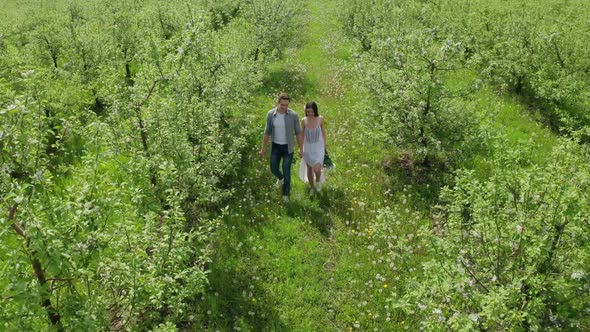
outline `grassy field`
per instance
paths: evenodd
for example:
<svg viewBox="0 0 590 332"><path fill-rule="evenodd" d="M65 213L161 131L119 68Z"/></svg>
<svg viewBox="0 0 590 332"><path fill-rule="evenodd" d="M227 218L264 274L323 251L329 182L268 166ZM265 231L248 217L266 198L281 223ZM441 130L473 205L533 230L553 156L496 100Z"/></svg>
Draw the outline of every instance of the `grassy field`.
<svg viewBox="0 0 590 332"><path fill-rule="evenodd" d="M294 176L292 200L288 205L282 204L267 164L255 158L259 146L253 146L248 174L239 185L240 199L231 205L215 245L216 255L211 266L210 287L198 310L209 318L202 322L207 330L274 331L342 331L350 330L377 331L412 329L412 318L398 311L390 300L419 266L423 259L420 248L411 248L412 239L419 225L428 222L431 201L421 194L422 190L386 173L384 165L388 153L385 147L370 136L370 128L362 126L358 110L367 103L366 96L358 94L353 88L354 74L350 43L339 30L337 1L308 1L305 5L303 28L299 42L289 49L284 61L278 64L261 97L256 121L262 131L264 113L273 106L275 91L287 91L295 98L290 107L302 115L302 105L308 100L316 100L328 127L328 148L337 164L321 194L308 197L304 184ZM517 100L498 95L490 88L480 90L476 98L482 120L487 122L512 146L527 146L535 142L531 152L542 163L555 143L554 134L540 126ZM478 156L468 163L485 178L493 166L490 160L503 151L493 151L488 155ZM380 220L378 211L385 207L395 212L399 218L395 224L385 224ZM387 242L396 244L397 250L387 250ZM295 161L292 173L297 173L299 160Z"/></svg>
<svg viewBox="0 0 590 332"><path fill-rule="evenodd" d="M68 81L50 81L72 69L73 63L66 53L59 62L51 63L48 51L52 29L33 36L22 32L22 38L35 41L29 43L39 48L28 56L32 59L39 57L45 60L38 67L47 69L47 79L44 83L55 91L63 99L77 101L71 109L55 102L60 111L71 111L74 119L83 110L93 116L79 121L82 135L63 151L76 148L74 161L70 161L64 153L63 173L53 169L46 171L48 177L55 173L55 187L47 185L47 197L54 197L54 211L70 211L61 205L80 206L77 210L92 213L88 208L95 197L105 198L104 209L113 214L118 223L127 224L136 243L122 237L117 227L104 243L105 251L114 257L104 266L119 264L117 250L128 252L129 259L120 261L120 266L130 266L129 274L113 277L117 283L107 284L98 273L93 285L102 292L103 280L115 296L112 300L105 297L101 303L108 306L108 311L97 325L115 330L126 319L125 328L145 330L157 327L164 331L174 330L193 331L394 331L402 330L415 331L424 327L424 320L441 318L431 309L424 311L427 306L408 299L407 295L423 280L428 280L426 264L435 264L433 249L422 237L425 229L429 231L437 227L439 206L451 203L443 201L439 195L458 181L462 170L484 183L509 165L523 166L516 162L512 164L504 163L504 157L516 155L524 166L543 171L551 165L567 168L568 164L561 165L552 155L553 151L561 149L564 156L571 152L563 146L558 134L545 126L540 103L531 103L525 96L512 93L506 88L480 77L475 68L451 71L441 79L451 92L465 89L478 81L480 86L470 95L459 102L475 118L473 122L481 127L481 150L475 152L449 168L434 169L429 174L419 172L412 175L403 167L401 157L408 150L383 141L378 134L376 111L390 113L390 109L373 109L376 98L362 82L367 79L359 69L363 57L357 41L346 35L342 20L343 4L342 0L328 0L316 1L306 0L297 3L292 17L297 17L295 39L285 48L271 49L263 61L258 61L258 52L264 53L254 39L240 38L240 33L247 20L265 11L253 11L249 17L241 17L238 2L227 1L207 12L199 12L199 17L219 23L209 30L203 27L192 30L192 17L186 27L174 27L180 35L174 38L150 37L162 43L159 50L154 41L142 44L149 39L138 33L135 40L140 51L126 48L125 52L144 54L131 62L123 62L122 51L117 48L125 42L113 41L111 47L116 50L115 55L104 55L104 64L97 61L96 71L102 70L113 75L112 82L97 75L94 83L90 84L77 76ZM312 100L317 102L320 114L325 118L328 139L326 145L337 167L328 173L328 179L321 193L310 196L307 187L297 176L301 159L296 155L292 170L292 190L290 203L282 203L280 192L270 171L268 159L260 159L258 154L261 143L266 112L275 106L276 95L284 90L292 97L290 107L303 117L305 103ZM52 290L43 295L54 301L59 309L63 309L65 326L77 326L78 317L86 317L64 296L87 286L89 291L78 302L86 304L92 297L90 285L80 285L85 275L72 263L72 281L60 280L62 266L47 270L50 278L68 282L62 292ZM4 36L0 34L0 51L13 57L13 63L23 67L11 71L8 65L2 68L24 82L34 71L28 71L26 56L20 57L19 42L4 48ZM27 264L38 253L35 247L29 248L30 239L18 238L10 230L1 234L9 239L0 248L14 253L20 250L23 257L17 257ZM19 11L19 1L0 1L7 17L0 27L9 33L20 38L18 17L25 17ZM16 302L11 302L11 316L0 313L0 318L16 317L27 308L37 324L50 324L46 317L50 310L39 305L22 306ZM29 295L28 289L36 289L36 281L31 279L27 289L19 278L25 280L30 269L28 265L19 271L29 271L14 275L14 280L0 280L0 286L7 289L12 285L22 286L20 293ZM152 2L151 12L137 22L159 22L164 32L167 26L163 21L166 13L158 2ZM19 102L11 94L23 93L15 82L13 92L8 87L12 83L9 78L0 78L0 83L7 88L0 91L12 111ZM69 243L61 247L56 259L49 257L46 261L61 264L74 248L85 248L85 243L74 238L71 248ZM552 184L556 191L555 200L560 203L562 191L571 194L571 200L576 202L587 198L569 187ZM87 231L77 223L81 220L77 216L70 219L56 217L49 220L66 228L75 227ZM187 287L190 278L182 275L187 267L208 277L195 283L193 288ZM50 121L51 107L42 110L42 106L51 105L40 96L38 119ZM240 112L227 111L226 106L232 103L240 88L246 90L237 103ZM469 221L470 213L476 210L467 199L457 210L466 215L465 220ZM150 131L151 151L144 137L143 120L160 131ZM18 149L20 140L14 139L15 144L6 149L6 160L15 163L12 167L18 170L18 160L10 155L9 148ZM235 154L241 162L223 159L229 155L225 149L237 141ZM159 267L153 244L162 246L161 253L166 252L163 264ZM218 176L219 163L226 162L236 168ZM100 97L112 102L98 112L89 110L92 105L102 104ZM45 234L40 234L38 242L62 236L50 230ZM100 44L94 43L85 44L79 41L79 45L92 45L88 54L100 53ZM78 7L64 3L58 4L68 8L72 23ZM89 191L89 203L79 198L78 187ZM187 242L188 234L204 237L203 242L196 241L197 245ZM530 207L543 200L545 190L540 194L534 193ZM96 136L88 132L87 122L96 121ZM93 257L98 265L103 265L104 255L97 251ZM21 180L14 175L6 175L6 183L11 185ZM138 189L126 194L126 181L136 185ZM136 273L143 270L156 271L152 274L138 275L142 282L136 282ZM119 57L117 70L110 72L111 60ZM516 198L521 188L512 188L514 205L519 206ZM109 205L111 198L118 196L123 208L118 205ZM8 292L0 294L3 301L12 301L12 295ZM184 2L178 1L174 9L183 14ZM585 277L583 273L570 278L571 273L562 272L568 280ZM174 268L167 265L169 256L178 259ZM124 69L128 70L127 87L122 87ZM12 261L5 260L0 270L8 271ZM42 211L47 209L42 199L35 207ZM81 47L74 47L70 52L81 50L82 58L88 53ZM41 149L39 155L53 151L50 145ZM173 252L172 238L183 251ZM144 308L135 303L136 292L143 302ZM73 84L79 84L88 90L79 93ZM211 51L218 48L236 53L224 58L226 51ZM178 174L182 174L190 185L185 187ZM122 2L127 10L134 7L132 2ZM166 219L174 209L174 224ZM250 51L257 58L243 66L244 61L250 61ZM2 201L6 205L16 199L12 196ZM221 23L224 19L236 19L226 26ZM178 160L172 158L174 148L178 148ZM185 61L184 54L190 54L190 66ZM118 17L120 23L134 15ZM181 192L174 200L166 195ZM109 247L116 240L120 242L120 247ZM548 4L558 7L557 1L547 0ZM80 16L75 18L81 24L87 21ZM59 166L60 159L47 158ZM569 222L568 211L562 211L565 219ZM85 5L98 8L97 1ZM261 68L252 68L247 64L260 64ZM2 222L14 220L0 215ZM117 101L114 90L124 98ZM11 114L2 107L0 115ZM97 134L108 127L114 131ZM94 24L101 24L101 17L95 18ZM572 214L585 209L574 207ZM528 296L527 286L519 287ZM169 225L167 235L160 230ZM583 220L586 216L576 216L576 221ZM180 128L190 121L192 127ZM79 62L80 68L86 68L86 63ZM201 285L206 285L205 292L200 292ZM486 308L476 308L478 315ZM28 11L35 6L27 2ZM168 55L161 59L158 51ZM211 187L203 185L206 181L211 181ZM221 71L228 76L216 77ZM94 234L89 234L88 239L94 241ZM64 297L63 304L59 303L61 293ZM495 210L501 216L502 206ZM165 66L161 66L162 59L167 59ZM91 28L85 27L89 38ZM24 200L21 196L14 207ZM127 284L128 279L133 279L133 285ZM502 239L513 240L507 234ZM528 326L524 318L519 323ZM480 331L487 328L483 325L479 325ZM110 28L117 32L117 24ZM180 149L187 154L180 157ZM231 197L226 201L217 197ZM126 118L118 113L129 113ZM547 227L550 231L560 227ZM223 96L221 91L231 91ZM188 139L183 149L181 143ZM195 206L185 203L195 201ZM86 98L86 104L82 104L82 98ZM436 232L428 232L433 238ZM420 310L426 312L420 318ZM168 122L167 117L177 120ZM501 194L504 187L496 190ZM264 77L259 83L259 74ZM252 135L253 127L258 132ZM33 293L29 298L37 299ZM49 9L51 4L43 3ZM231 126L234 121L240 125ZM246 80L236 79L246 76ZM133 79L142 83L132 83ZM173 297L183 292L177 299ZM542 179L537 182L545 185ZM225 4L229 9L224 12ZM46 221L41 218L39 224ZM241 47L232 48L234 44Z"/></svg>

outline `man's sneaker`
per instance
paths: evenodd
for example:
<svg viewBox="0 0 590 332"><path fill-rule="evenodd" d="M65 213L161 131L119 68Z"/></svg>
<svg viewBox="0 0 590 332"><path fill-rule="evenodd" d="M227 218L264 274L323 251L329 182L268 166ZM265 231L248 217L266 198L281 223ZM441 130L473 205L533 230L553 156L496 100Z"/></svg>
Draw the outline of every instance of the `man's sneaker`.
<svg viewBox="0 0 590 332"><path fill-rule="evenodd" d="M289 201L289 196L283 196L283 201L284 203L288 203Z"/></svg>
<svg viewBox="0 0 590 332"><path fill-rule="evenodd" d="M283 186L284 182L284 177L283 179L279 179L277 180L275 185L277 188L281 188Z"/></svg>
<svg viewBox="0 0 590 332"><path fill-rule="evenodd" d="M320 187L322 187L321 183L317 182L316 182L315 186L315 190L319 193L320 193L322 188Z"/></svg>
<svg viewBox="0 0 590 332"><path fill-rule="evenodd" d="M309 196L313 196L314 192L314 190L315 189L311 188L309 190Z"/></svg>

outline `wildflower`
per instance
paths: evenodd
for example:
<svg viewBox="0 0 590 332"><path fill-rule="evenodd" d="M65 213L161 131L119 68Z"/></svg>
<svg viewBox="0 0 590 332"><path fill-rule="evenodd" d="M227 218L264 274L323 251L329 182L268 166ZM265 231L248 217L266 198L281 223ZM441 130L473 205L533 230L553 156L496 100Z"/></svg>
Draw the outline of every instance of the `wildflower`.
<svg viewBox="0 0 590 332"><path fill-rule="evenodd" d="M7 108L7 109L5 110L10 111L14 109L16 109L17 105L15 104L10 104ZM18 102L17 100L16 102ZM4 111L3 113L5 113Z"/></svg>
<svg viewBox="0 0 590 332"><path fill-rule="evenodd" d="M470 313L468 316L471 321L476 322L479 320L479 314L477 313Z"/></svg>

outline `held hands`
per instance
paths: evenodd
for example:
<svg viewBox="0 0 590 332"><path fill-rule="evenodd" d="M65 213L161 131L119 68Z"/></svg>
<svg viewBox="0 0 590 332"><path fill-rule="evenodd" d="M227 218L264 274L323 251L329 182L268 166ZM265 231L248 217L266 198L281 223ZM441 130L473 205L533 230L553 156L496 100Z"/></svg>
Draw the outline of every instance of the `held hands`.
<svg viewBox="0 0 590 332"><path fill-rule="evenodd" d="M303 155L303 147L300 147L299 150L299 156L302 157Z"/></svg>
<svg viewBox="0 0 590 332"><path fill-rule="evenodd" d="M259 153L261 159L264 159L266 156L267 152L265 147L261 148L261 149Z"/></svg>

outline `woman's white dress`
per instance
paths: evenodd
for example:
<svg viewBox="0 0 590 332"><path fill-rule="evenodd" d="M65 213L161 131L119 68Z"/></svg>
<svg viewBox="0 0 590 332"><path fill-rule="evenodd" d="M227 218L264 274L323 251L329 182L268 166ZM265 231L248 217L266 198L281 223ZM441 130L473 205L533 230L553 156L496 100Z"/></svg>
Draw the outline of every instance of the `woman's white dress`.
<svg viewBox="0 0 590 332"><path fill-rule="evenodd" d="M323 165L325 153L325 149L321 126L318 124L315 129L311 129L307 126L305 126L304 133L304 138L303 159L301 163L299 175L302 181L308 182L307 175L307 169L306 164L312 167L318 164ZM325 176L323 170L320 179L320 183L325 182Z"/></svg>

